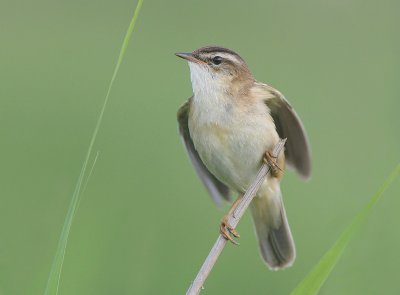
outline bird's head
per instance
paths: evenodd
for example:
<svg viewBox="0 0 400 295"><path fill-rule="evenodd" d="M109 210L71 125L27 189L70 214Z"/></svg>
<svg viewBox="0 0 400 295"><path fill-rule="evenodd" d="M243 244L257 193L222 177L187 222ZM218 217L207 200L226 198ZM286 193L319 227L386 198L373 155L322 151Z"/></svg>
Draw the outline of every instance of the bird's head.
<svg viewBox="0 0 400 295"><path fill-rule="evenodd" d="M255 81L246 63L238 54L231 50L226 48L214 46L209 46L201 48L189 53L176 53L176 56L180 57L188 61L190 69L192 85L194 93L209 92L217 92L221 91L231 93L243 87L249 83Z"/></svg>

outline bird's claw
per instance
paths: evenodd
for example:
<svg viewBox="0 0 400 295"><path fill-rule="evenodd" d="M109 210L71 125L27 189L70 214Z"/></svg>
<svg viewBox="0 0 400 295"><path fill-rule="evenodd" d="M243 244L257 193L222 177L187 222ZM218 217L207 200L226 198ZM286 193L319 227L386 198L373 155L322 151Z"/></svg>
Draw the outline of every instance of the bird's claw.
<svg viewBox="0 0 400 295"><path fill-rule="evenodd" d="M225 239L230 241L231 242L236 245L240 245L239 244L233 237L238 238L240 238L240 234L237 232L235 228L228 224L227 217L225 217L221 220L220 227L220 233Z"/></svg>
<svg viewBox="0 0 400 295"><path fill-rule="evenodd" d="M277 175L279 171L283 172L283 169L278 166L277 161L277 157L274 156L270 153L272 152L267 151L264 156L264 161L268 164L271 169L272 174Z"/></svg>

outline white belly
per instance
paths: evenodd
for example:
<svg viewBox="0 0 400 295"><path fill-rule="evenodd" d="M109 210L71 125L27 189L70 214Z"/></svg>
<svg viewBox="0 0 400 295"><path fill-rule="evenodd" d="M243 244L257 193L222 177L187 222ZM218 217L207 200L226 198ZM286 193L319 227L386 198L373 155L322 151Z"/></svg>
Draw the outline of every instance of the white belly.
<svg viewBox="0 0 400 295"><path fill-rule="evenodd" d="M203 162L210 171L220 180L233 189L242 192L246 190L254 178L261 165L263 156L266 151L271 149L279 139L272 118L269 116L267 108L262 102L258 108L253 107L251 111L235 111L235 107L225 108L214 108L206 112L194 103L189 118L189 130L196 149Z"/></svg>

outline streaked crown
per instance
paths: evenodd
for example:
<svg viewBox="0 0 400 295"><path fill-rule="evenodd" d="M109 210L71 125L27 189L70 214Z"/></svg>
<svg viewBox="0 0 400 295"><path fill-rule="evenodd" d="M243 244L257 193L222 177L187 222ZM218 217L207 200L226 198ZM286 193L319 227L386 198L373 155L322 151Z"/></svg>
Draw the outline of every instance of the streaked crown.
<svg viewBox="0 0 400 295"><path fill-rule="evenodd" d="M227 91L231 92L237 89L244 89L247 85L251 85L253 83L254 79L245 61L234 51L223 47L215 46L206 46L198 49L190 53L176 53L177 56L187 60L190 66L192 86L195 93L206 91L216 93L220 91L227 92Z"/></svg>

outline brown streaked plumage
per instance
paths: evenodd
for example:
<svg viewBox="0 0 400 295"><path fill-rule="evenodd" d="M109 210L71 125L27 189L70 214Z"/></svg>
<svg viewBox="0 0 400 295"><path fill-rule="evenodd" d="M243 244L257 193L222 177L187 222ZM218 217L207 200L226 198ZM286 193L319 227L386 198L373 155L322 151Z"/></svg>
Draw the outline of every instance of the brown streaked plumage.
<svg viewBox="0 0 400 295"><path fill-rule="evenodd" d="M180 53L176 55L189 61L192 85L194 94L178 111L179 130L190 158L200 178L217 204L221 204L223 200L229 200L230 191L235 191L242 195L254 178L264 159L279 167L264 182L251 204L251 210L263 259L271 269L280 269L291 265L295 258L295 247L287 220L280 189L280 182L285 164L294 169L304 178L308 178L311 173L310 151L304 128L298 116L282 94L271 86L256 81L244 60L232 50L215 46L199 48L191 53ZM285 153L280 155L278 159L272 159L268 154L280 138L287 138ZM238 237L237 231L228 225L225 216L221 223L221 234L234 243L232 236Z"/></svg>

